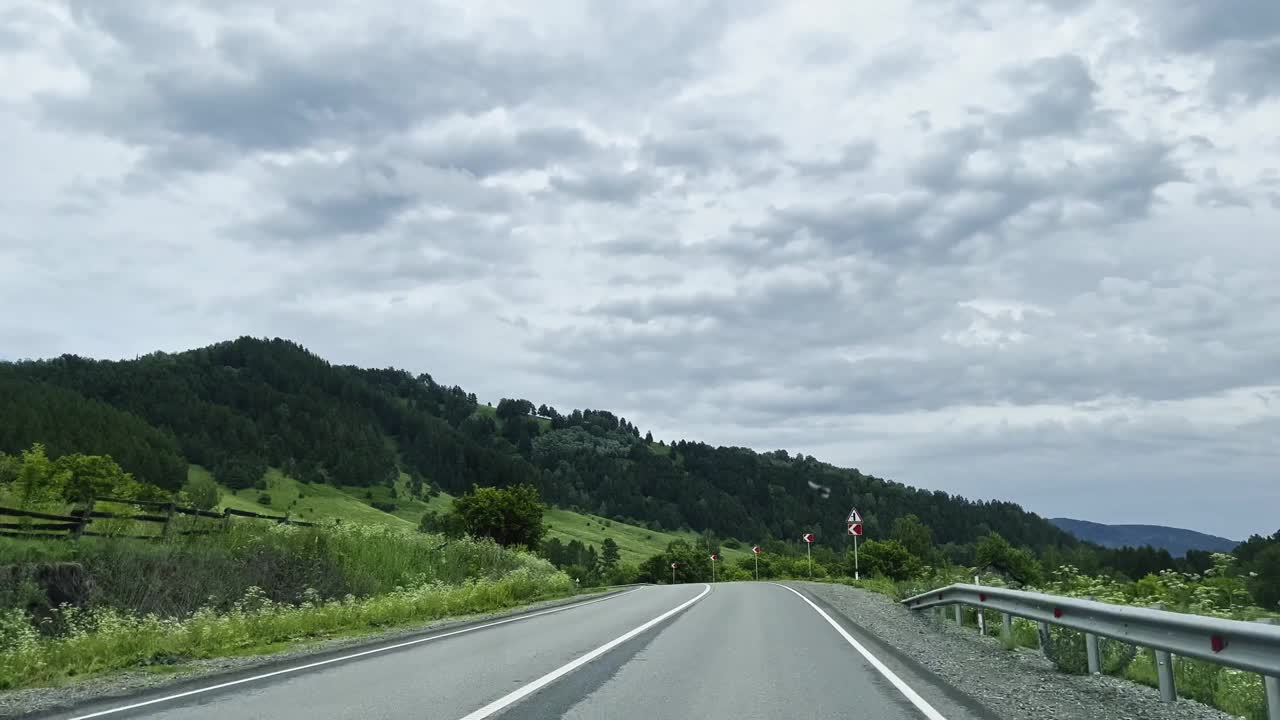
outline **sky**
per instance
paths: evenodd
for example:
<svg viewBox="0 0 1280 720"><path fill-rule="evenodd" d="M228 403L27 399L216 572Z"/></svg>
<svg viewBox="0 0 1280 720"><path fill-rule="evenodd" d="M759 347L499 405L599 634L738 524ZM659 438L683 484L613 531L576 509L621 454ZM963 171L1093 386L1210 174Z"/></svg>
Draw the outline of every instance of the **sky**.
<svg viewBox="0 0 1280 720"><path fill-rule="evenodd" d="M490 400L515 396L561 408L609 408L660 438L795 451L900 482L972 497L1014 500L1045 516L1177 525L1239 538L1280 528L1280 4L1272 0L987 0L575 2L60 2L0 0L0 358L75 354L112 359L187 349L243 335L292 338L331 361L424 372Z"/></svg>

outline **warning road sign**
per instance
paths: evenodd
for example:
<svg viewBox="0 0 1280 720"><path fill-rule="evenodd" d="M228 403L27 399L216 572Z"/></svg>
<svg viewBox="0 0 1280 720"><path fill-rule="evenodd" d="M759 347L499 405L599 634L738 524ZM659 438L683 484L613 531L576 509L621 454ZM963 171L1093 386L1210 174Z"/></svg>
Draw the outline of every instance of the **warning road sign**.
<svg viewBox="0 0 1280 720"><path fill-rule="evenodd" d="M851 524L856 523L862 523L863 521L861 516L855 508L852 508L847 518L847 522Z"/></svg>
<svg viewBox="0 0 1280 720"><path fill-rule="evenodd" d="M814 543L814 534L810 533L802 535L802 540L807 543Z"/></svg>
<svg viewBox="0 0 1280 720"><path fill-rule="evenodd" d="M861 536L863 533L863 527L861 523L850 522L848 525L848 531L849 535L857 536Z"/></svg>
<svg viewBox="0 0 1280 720"><path fill-rule="evenodd" d="M752 549L753 554L757 555L761 553L761 549L760 546L753 546Z"/></svg>

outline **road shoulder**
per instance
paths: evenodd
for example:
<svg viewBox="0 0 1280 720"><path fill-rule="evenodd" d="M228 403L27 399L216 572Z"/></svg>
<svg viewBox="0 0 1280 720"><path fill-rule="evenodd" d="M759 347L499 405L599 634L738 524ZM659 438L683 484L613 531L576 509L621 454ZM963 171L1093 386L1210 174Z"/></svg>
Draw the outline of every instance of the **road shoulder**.
<svg viewBox="0 0 1280 720"><path fill-rule="evenodd" d="M1109 676L1077 676L1061 673L1038 652L1029 650L1005 650L998 641L920 613L913 613L886 596L844 585L804 582L786 583L802 591L872 642L877 652L882 649L891 657L927 672L997 717L1007 720L1041 720L1048 717L1064 720L1094 720L1098 718L1141 718L1145 720L1230 720L1231 716L1197 702L1182 699L1173 704L1161 703L1157 690Z"/></svg>

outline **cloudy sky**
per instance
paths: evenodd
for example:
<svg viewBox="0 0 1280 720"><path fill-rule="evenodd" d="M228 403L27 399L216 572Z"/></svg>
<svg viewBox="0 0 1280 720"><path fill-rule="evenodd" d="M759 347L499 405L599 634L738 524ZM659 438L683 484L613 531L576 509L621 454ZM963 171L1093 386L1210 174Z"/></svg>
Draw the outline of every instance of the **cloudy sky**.
<svg viewBox="0 0 1280 720"><path fill-rule="evenodd" d="M979 497L1013 499L1044 515L1182 525L1238 538L1280 527L1280 5L1273 0L964 0L857 2L459 3L183 2L0 1L0 357L42 357L67 352L113 358L188 348L240 335L289 337L335 361L422 371L491 400L516 395L561 407L609 407L663 438L793 450L911 484Z"/></svg>

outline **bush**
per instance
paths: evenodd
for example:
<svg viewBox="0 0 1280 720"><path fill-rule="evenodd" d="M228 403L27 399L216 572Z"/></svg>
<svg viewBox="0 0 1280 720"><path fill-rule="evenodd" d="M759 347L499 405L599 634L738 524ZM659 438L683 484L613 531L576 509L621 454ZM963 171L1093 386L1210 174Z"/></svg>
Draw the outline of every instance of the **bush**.
<svg viewBox="0 0 1280 720"><path fill-rule="evenodd" d="M369 503L372 507L383 512L389 513L393 513L398 509L398 505L393 502L376 501L376 500Z"/></svg>
<svg viewBox="0 0 1280 720"><path fill-rule="evenodd" d="M219 486L207 474L190 478L183 489L187 499L193 507L204 510L210 510L217 506L220 500L221 492Z"/></svg>
<svg viewBox="0 0 1280 720"><path fill-rule="evenodd" d="M920 560L913 555L897 540L870 540L865 543L859 553L859 564L871 573L900 581L907 580L919 572L921 568ZM847 573L854 575L854 557L851 551L847 557Z"/></svg>
<svg viewBox="0 0 1280 720"><path fill-rule="evenodd" d="M264 492L257 495L257 503L264 506L270 506L272 502L272 498L270 494Z"/></svg>

